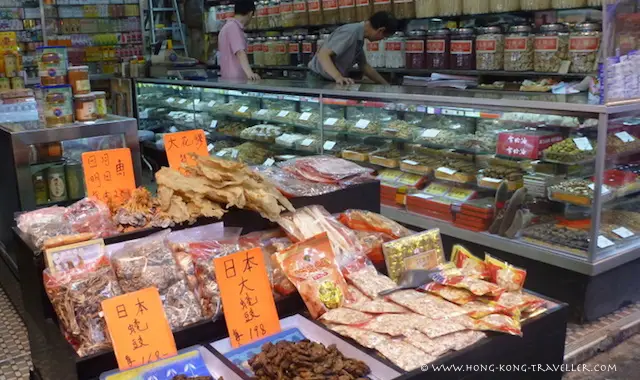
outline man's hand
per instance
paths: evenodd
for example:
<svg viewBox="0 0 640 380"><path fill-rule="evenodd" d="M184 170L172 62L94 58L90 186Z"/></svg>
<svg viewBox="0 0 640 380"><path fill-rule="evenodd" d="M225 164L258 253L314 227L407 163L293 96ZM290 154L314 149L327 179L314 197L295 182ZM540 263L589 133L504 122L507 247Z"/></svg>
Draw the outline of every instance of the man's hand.
<svg viewBox="0 0 640 380"><path fill-rule="evenodd" d="M254 73L252 73L248 76L248 80L257 81L261 79L261 78L258 74Z"/></svg>
<svg viewBox="0 0 640 380"><path fill-rule="evenodd" d="M335 80L336 84L341 85L350 85L355 83L355 81L351 78L344 77L340 77Z"/></svg>

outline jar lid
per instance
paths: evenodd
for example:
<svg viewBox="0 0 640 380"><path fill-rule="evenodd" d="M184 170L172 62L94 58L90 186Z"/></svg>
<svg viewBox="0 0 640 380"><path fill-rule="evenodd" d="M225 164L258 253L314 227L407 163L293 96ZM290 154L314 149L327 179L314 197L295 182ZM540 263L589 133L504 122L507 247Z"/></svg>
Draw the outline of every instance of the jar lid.
<svg viewBox="0 0 640 380"><path fill-rule="evenodd" d="M509 28L509 33L531 33L532 29L531 26L527 25L514 25Z"/></svg>
<svg viewBox="0 0 640 380"><path fill-rule="evenodd" d="M105 96L106 98L106 92L104 91L94 91L89 94L91 94L97 97L100 96Z"/></svg>
<svg viewBox="0 0 640 380"><path fill-rule="evenodd" d="M578 31L584 32L601 31L603 26L599 23L593 22L582 22L584 23L580 23L575 26L575 30Z"/></svg>
<svg viewBox="0 0 640 380"><path fill-rule="evenodd" d="M89 67L87 66L71 66L67 68L69 69L67 70L72 71L88 71L89 69Z"/></svg>
<svg viewBox="0 0 640 380"><path fill-rule="evenodd" d="M310 34L312 35L307 35L305 38L305 39L316 40L318 39L318 36L316 35Z"/></svg>
<svg viewBox="0 0 640 380"><path fill-rule="evenodd" d="M95 95L92 93L88 93L90 94L79 94L74 96L74 100L75 99L82 101L88 101L95 100Z"/></svg>
<svg viewBox="0 0 640 380"><path fill-rule="evenodd" d="M471 36L474 34L474 29L472 28L455 28L457 29L453 29L452 34L458 35Z"/></svg>
<svg viewBox="0 0 640 380"><path fill-rule="evenodd" d="M440 29L432 29L427 31L427 35L430 36L444 36L452 34L450 33L452 32L448 29L446 28L442 28Z"/></svg>
<svg viewBox="0 0 640 380"><path fill-rule="evenodd" d="M282 41L289 41L290 39L290 37L288 36L281 36L279 39Z"/></svg>
<svg viewBox="0 0 640 380"><path fill-rule="evenodd" d="M399 31L397 32L395 32L392 37L395 38L401 38L405 36L405 34L403 32Z"/></svg>
<svg viewBox="0 0 640 380"><path fill-rule="evenodd" d="M278 37L268 36L270 37L266 37L266 40L269 41L277 41L278 39Z"/></svg>
<svg viewBox="0 0 640 380"><path fill-rule="evenodd" d="M247 42L253 42L257 39L256 38L252 37L247 37Z"/></svg>
<svg viewBox="0 0 640 380"><path fill-rule="evenodd" d="M501 34L503 29L498 26L489 26L487 27L482 27L478 29L479 33L482 34Z"/></svg>
<svg viewBox="0 0 640 380"><path fill-rule="evenodd" d="M413 30L408 32L407 35L410 37L419 37L426 36L426 31L422 30L418 29L420 30Z"/></svg>
<svg viewBox="0 0 640 380"><path fill-rule="evenodd" d="M568 32L568 28L565 24L557 23L550 23L552 24L547 24L541 25L539 30L543 33L552 32Z"/></svg>

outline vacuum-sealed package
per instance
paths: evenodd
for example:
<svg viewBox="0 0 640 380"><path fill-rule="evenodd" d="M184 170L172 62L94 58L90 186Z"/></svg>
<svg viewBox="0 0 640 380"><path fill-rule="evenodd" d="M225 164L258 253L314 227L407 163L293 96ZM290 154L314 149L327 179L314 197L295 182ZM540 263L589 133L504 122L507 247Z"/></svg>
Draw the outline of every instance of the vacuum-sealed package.
<svg viewBox="0 0 640 380"><path fill-rule="evenodd" d="M383 245L383 251L389 276L394 281L398 281L400 277L405 270L433 269L438 265L444 263L444 253L439 229L433 229L388 242Z"/></svg>

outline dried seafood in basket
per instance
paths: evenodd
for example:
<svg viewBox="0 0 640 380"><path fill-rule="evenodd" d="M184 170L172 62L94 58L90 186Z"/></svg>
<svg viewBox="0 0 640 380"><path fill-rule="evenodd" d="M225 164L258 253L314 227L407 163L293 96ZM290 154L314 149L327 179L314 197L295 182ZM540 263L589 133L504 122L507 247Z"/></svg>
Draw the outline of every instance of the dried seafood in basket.
<svg viewBox="0 0 640 380"><path fill-rule="evenodd" d="M111 348L111 342L107 329L105 320L101 316L101 302L106 299L123 294L107 259L105 257L89 266L80 267L67 271L52 273L46 268L43 273L43 279L45 290L57 315L63 330L67 339L74 347L79 356L86 356Z"/></svg>

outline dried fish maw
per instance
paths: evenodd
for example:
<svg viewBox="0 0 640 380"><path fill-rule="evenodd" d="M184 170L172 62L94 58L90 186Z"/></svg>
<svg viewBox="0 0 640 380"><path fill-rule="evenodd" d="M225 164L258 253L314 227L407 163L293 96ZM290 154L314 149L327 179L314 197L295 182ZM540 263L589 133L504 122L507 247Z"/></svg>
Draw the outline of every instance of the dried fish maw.
<svg viewBox="0 0 640 380"><path fill-rule="evenodd" d="M170 205L167 211L168 214L174 222L179 223L185 222L187 221L191 221L191 215L187 206L183 199L175 195L171 196Z"/></svg>
<svg viewBox="0 0 640 380"><path fill-rule="evenodd" d="M167 211L169 209L172 196L173 196L174 192L172 189L162 186L164 187L159 187L157 190L157 196L160 206L163 211Z"/></svg>
<svg viewBox="0 0 640 380"><path fill-rule="evenodd" d="M207 199L200 197L196 197L191 200L193 201L187 204L192 216L197 216L198 211L202 216L220 218L224 215L225 211L221 206Z"/></svg>

